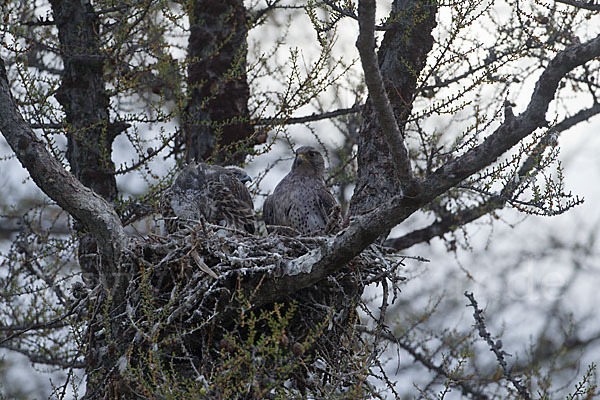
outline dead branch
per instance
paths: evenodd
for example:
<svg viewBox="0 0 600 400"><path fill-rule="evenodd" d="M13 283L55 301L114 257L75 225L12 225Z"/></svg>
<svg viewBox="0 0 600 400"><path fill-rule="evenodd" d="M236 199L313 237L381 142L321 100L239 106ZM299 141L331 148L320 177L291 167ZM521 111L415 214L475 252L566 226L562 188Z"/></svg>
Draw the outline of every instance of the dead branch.
<svg viewBox="0 0 600 400"><path fill-rule="evenodd" d="M521 384L520 380L514 377L508 367L504 357L509 354L502 350L502 341L498 340L494 342L485 325L484 319L482 315L483 311L478 308L478 304L474 297L473 293L464 292L464 295L468 298L470 302L467 306L473 307L473 316L475 320L475 324L479 334L488 344L491 350L495 355L504 372L505 377L510 381L517 390L519 394L522 398L527 400L531 399L530 395L526 388Z"/></svg>

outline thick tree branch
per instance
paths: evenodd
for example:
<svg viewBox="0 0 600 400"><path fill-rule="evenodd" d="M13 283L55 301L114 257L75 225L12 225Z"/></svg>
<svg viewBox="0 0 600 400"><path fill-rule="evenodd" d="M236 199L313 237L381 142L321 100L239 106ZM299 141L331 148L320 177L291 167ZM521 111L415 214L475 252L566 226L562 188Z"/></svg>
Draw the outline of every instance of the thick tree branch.
<svg viewBox="0 0 600 400"><path fill-rule="evenodd" d="M189 98L183 118L187 161L212 159L221 164L242 164L247 153L244 149L253 133L249 120L248 100L250 91L247 80L246 65L248 22L246 9L242 0L195 0L190 2L190 33L188 47L188 84Z"/></svg>
<svg viewBox="0 0 600 400"><path fill-rule="evenodd" d="M358 5L359 21L359 35L356 45L359 51L365 78L365 82L368 88L371 102L379 120L384 137L388 143L393 163L402 183L406 184L412 180L412 173L408 151L404 142L403 137L396 120L392 106L388 98L376 57L374 32L375 20L375 0L361 0Z"/></svg>
<svg viewBox="0 0 600 400"><path fill-rule="evenodd" d="M397 250L402 250L419 243L427 242L436 237L442 237L443 235L486 215L495 210L503 208L519 186L512 181L503 188L503 189L498 195L492 196L480 205L448 214L425 228L413 231L400 237L390 239L385 241L385 246L393 248ZM591 107L580 111L574 115L565 119L556 125L553 129L554 132L561 132L600 113L600 104L595 104ZM538 165L539 158L550 143L551 138L546 136L537 144L532 153L526 160L518 172L519 178L525 178L532 169Z"/></svg>
<svg viewBox="0 0 600 400"><path fill-rule="evenodd" d="M18 110L9 89L4 62L0 59L0 130L24 167L28 170L35 183L52 199L62 208L85 225L86 229L92 233L97 242L101 254L105 260L114 266L120 254L120 249L126 242L126 236L115 210L104 199L82 184L61 165L47 150L43 142L39 140L28 126Z"/></svg>
<svg viewBox="0 0 600 400"><path fill-rule="evenodd" d="M595 103L591 107L579 111L575 114L571 116L566 118L557 124L554 128L555 131L560 132L564 131L574 126L579 123L586 121L592 117L600 113L600 103Z"/></svg>
<svg viewBox="0 0 600 400"><path fill-rule="evenodd" d="M105 87L103 72L104 58L100 49L99 30L99 21L93 10L93 6L88 2L82 2L51 0L52 13L57 26L60 45L60 54L64 64L61 83L55 97L64 109L66 121L70 127L66 132L68 141L66 155L73 173L77 179L109 201L114 201L117 197L117 188L114 173L115 166L111 159L112 144L117 134L124 130L122 123L111 124L109 120L109 97Z"/></svg>
<svg viewBox="0 0 600 400"><path fill-rule="evenodd" d="M416 85L418 76L424 68L426 59L433 45L432 31L436 25L437 6L430 0L395 0L392 5L388 27L378 52L378 61L379 69L398 129L402 133L412 109L413 101L416 96ZM355 191L349 206L349 215L356 215L364 213L388 202L400 193L399 189L404 184L403 190L407 196L413 196L418 189L411 186L406 187L406 182L401 181L400 173L395 173L397 160L393 155L385 132L370 94L366 103L362 110L362 124L358 137L358 171ZM374 48L374 41L367 50L372 52ZM400 134L396 139L401 142L403 138Z"/></svg>
<svg viewBox="0 0 600 400"><path fill-rule="evenodd" d="M583 44L574 46L559 53L552 59L538 80L530 101L525 111L514 118L507 119L481 144L470 150L460 157L448 163L434 172L423 184L424 193L442 193L478 171L493 163L496 159L538 128L550 125L546 120L546 113L550 103L553 99L560 81L567 73L575 68L600 56L600 36Z"/></svg>

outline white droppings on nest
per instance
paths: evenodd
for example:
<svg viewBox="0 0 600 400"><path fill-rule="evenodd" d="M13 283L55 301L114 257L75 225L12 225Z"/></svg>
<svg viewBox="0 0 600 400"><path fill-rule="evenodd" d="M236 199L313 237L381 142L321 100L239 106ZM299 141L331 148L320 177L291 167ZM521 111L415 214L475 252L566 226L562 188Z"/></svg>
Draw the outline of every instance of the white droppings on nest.
<svg viewBox="0 0 600 400"><path fill-rule="evenodd" d="M263 259L259 257L238 257L230 255L227 259L232 267L249 267L256 264L254 263Z"/></svg>
<svg viewBox="0 0 600 400"><path fill-rule="evenodd" d="M179 289L178 285L174 285L170 293L170 297L173 298L176 296L177 292ZM193 273L193 278L197 278L198 277L198 273L197 271Z"/></svg>
<svg viewBox="0 0 600 400"><path fill-rule="evenodd" d="M118 359L117 364L117 368L120 374L122 374L125 372L128 365L128 361L126 357L124 356L122 356Z"/></svg>
<svg viewBox="0 0 600 400"><path fill-rule="evenodd" d="M292 276L297 275L301 273L310 273L314 264L320 259L320 251L318 248L307 253L302 256L295 259L289 261L281 272L281 276Z"/></svg>
<svg viewBox="0 0 600 400"><path fill-rule="evenodd" d="M315 272L315 265L321 265L323 247L333 237L309 237L272 234L265 236L254 235L227 228L206 224L182 229L167 236L150 236L146 242L140 241L140 246L130 253L133 265L146 265L159 282L171 283L170 295L160 299L163 303L157 311L167 316L166 321L167 325L183 320L187 323L199 323L206 327L217 314L210 311L218 301L235 296L227 284L241 277L256 279L294 276ZM406 256L387 253L385 249L371 246L353 260L354 265L360 270L367 284L386 279L395 283L400 281L399 271ZM195 267L193 256L194 252L219 278L213 279ZM132 301L127 313L136 315L141 312L138 302ZM334 285L337 281L333 275L326 278ZM132 281L132 293L136 292L136 284Z"/></svg>
<svg viewBox="0 0 600 400"><path fill-rule="evenodd" d="M241 258L246 258L248 255L248 250L245 245L240 244L234 251L234 255L235 255Z"/></svg>
<svg viewBox="0 0 600 400"><path fill-rule="evenodd" d="M237 275L242 276L250 274L262 273L265 272L265 269L269 271L270 267L274 267L274 265L268 264L270 265L260 266L254 266L236 269L235 272Z"/></svg>
<svg viewBox="0 0 600 400"><path fill-rule="evenodd" d="M225 237L230 235L230 231L229 231L226 229L218 229L215 233L215 235L221 237L221 238L225 238Z"/></svg>

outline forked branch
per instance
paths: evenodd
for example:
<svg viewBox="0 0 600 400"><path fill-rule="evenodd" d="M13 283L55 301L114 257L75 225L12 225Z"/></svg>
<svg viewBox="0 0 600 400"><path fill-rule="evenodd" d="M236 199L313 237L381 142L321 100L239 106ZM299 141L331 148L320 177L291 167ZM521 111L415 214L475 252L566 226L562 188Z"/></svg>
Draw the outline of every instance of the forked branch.
<svg viewBox="0 0 600 400"><path fill-rule="evenodd" d="M408 154L404 139L396 120L392 106L386 92L381 73L377 61L374 32L375 22L375 0L360 0L358 6L359 36L356 45L360 55L366 84L368 88L370 98L382 128L382 132L388 143L395 168L402 182L406 184L412 182L412 171Z"/></svg>

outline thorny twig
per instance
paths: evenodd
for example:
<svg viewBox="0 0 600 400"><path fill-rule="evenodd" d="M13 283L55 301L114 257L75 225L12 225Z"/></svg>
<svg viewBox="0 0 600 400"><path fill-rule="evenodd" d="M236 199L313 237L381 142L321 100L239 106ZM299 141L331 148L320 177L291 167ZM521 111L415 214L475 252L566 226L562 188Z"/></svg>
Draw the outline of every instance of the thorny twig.
<svg viewBox="0 0 600 400"><path fill-rule="evenodd" d="M513 384L522 399L530 400L531 398L529 393L525 387L521 384L520 380L514 377L508 367L504 356L509 354L502 350L502 341L500 340L494 341L492 338L485 325L483 314L482 310L478 308L478 304L474 297L473 293L469 293L465 291L464 295L468 298L470 302L467 306L474 307L473 316L475 320L475 325L481 338L482 338L487 342L490 347L490 349L495 355L499 363L503 370L505 377Z"/></svg>

